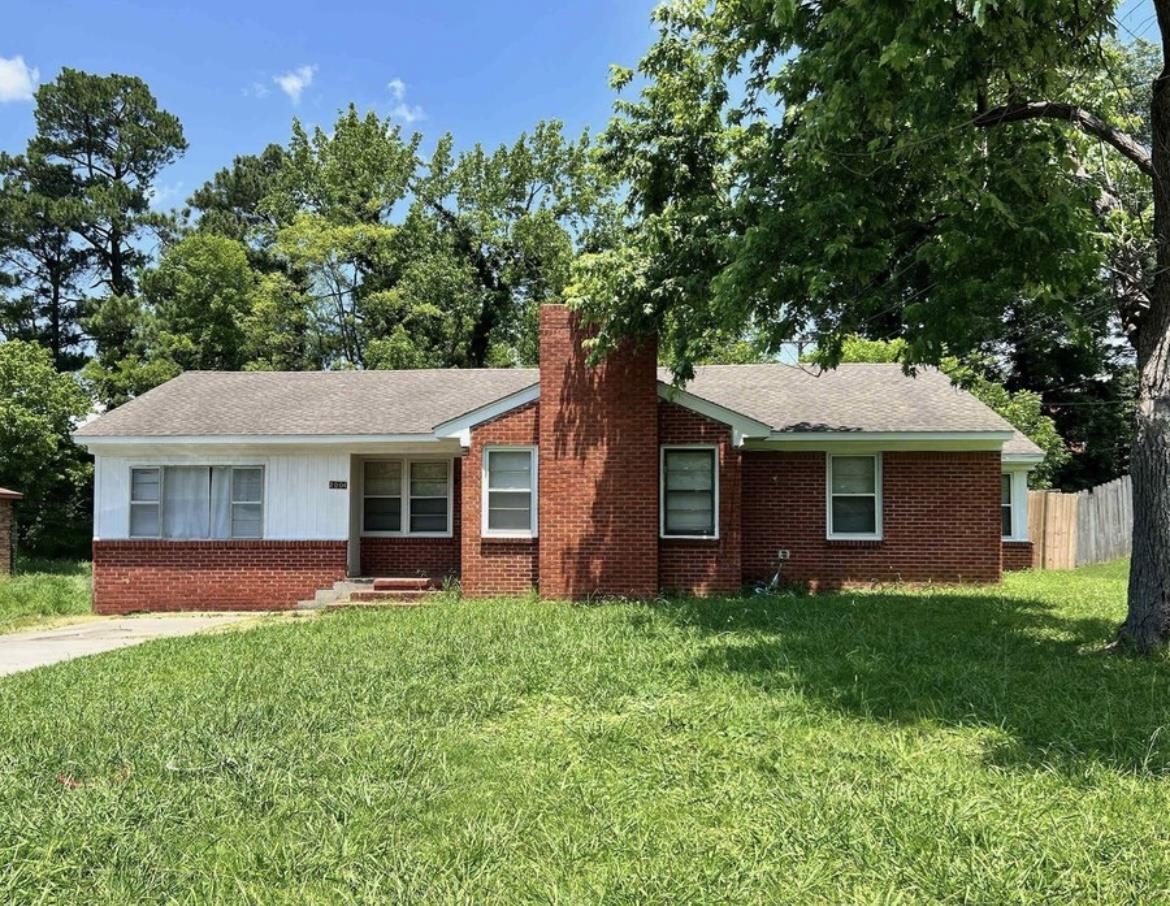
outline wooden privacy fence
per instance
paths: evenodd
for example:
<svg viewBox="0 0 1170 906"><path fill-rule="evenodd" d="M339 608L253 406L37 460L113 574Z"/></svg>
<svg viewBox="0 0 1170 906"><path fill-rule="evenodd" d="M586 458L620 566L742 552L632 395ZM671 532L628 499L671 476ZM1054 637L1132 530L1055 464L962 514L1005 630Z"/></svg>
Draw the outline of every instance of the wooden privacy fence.
<svg viewBox="0 0 1170 906"><path fill-rule="evenodd" d="M1106 561L1128 555L1131 550L1132 516L1132 483L1128 475L1092 489L1068 494L1054 491L1030 491L1028 500L1029 532L1033 545L1033 567L1043 569L1067 569Z"/></svg>

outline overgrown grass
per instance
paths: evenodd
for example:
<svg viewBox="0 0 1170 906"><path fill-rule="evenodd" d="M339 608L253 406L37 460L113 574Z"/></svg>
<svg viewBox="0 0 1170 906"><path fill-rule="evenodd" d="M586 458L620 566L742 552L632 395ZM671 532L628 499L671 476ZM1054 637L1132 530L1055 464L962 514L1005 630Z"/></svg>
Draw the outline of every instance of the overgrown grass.
<svg viewBox="0 0 1170 906"><path fill-rule="evenodd" d="M90 568L88 562L24 559L17 560L14 576L0 576L0 633L15 631L50 619L85 614L90 611Z"/></svg>
<svg viewBox="0 0 1170 906"><path fill-rule="evenodd" d="M575 607L512 601L450 603L412 611L345 612L243 632L158 642L0 680L0 901L9 902L792 902L1153 902L1169 898L1170 663L1103 656L1099 650L1123 615L1124 567L1115 565L1076 573L1011 576L1003 588Z"/></svg>

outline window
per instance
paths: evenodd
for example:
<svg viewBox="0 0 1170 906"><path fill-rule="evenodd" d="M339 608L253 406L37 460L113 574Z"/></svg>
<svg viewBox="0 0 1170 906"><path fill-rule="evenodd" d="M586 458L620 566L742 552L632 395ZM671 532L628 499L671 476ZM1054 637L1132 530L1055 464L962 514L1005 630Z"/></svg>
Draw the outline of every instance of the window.
<svg viewBox="0 0 1170 906"><path fill-rule="evenodd" d="M880 457L876 455L859 456L828 456L828 537L850 539L881 539L880 491L881 479Z"/></svg>
<svg viewBox="0 0 1170 906"><path fill-rule="evenodd" d="M1001 514L1002 534L1003 538L1011 538L1013 534L1012 475L1004 473L1001 477Z"/></svg>
<svg viewBox="0 0 1170 906"><path fill-rule="evenodd" d="M663 447L661 451L660 474L660 529L662 537L717 538L718 480L717 452L714 447Z"/></svg>
<svg viewBox="0 0 1170 906"><path fill-rule="evenodd" d="M260 539L263 533L263 469L255 466L168 466L130 469L130 516L129 535L133 538L161 538L177 540L210 539Z"/></svg>
<svg viewBox="0 0 1170 906"><path fill-rule="evenodd" d="M130 537L156 538L160 536L161 469L157 468L136 468L131 470Z"/></svg>
<svg viewBox="0 0 1170 906"><path fill-rule="evenodd" d="M402 472L403 462L399 460L365 461L364 466L363 497L363 532L400 532L402 527L401 519L402 509Z"/></svg>
<svg viewBox="0 0 1170 906"><path fill-rule="evenodd" d="M430 460L392 459L388 460L368 460L363 464L362 515L362 534L447 535L451 532L451 484L452 466L450 460Z"/></svg>
<svg viewBox="0 0 1170 906"><path fill-rule="evenodd" d="M448 530L449 471L451 463L444 461L431 462L410 462L410 524L409 529L411 533L442 533Z"/></svg>
<svg viewBox="0 0 1170 906"><path fill-rule="evenodd" d="M482 532L484 536L511 537L535 537L537 533L537 467L536 448L532 447L485 448L483 471L483 521Z"/></svg>

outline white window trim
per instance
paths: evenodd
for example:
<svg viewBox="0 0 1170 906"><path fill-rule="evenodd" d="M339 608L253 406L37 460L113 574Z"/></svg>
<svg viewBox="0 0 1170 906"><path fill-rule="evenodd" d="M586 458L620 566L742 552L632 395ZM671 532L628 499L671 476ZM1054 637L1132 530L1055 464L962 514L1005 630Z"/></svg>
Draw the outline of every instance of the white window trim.
<svg viewBox="0 0 1170 906"><path fill-rule="evenodd" d="M883 472L882 453L846 453L826 455L826 473L825 490L826 536L827 540L862 540L879 541L883 540ZM871 533L859 533L833 532L832 503L834 496L853 496L866 497L873 496L875 501L875 531ZM869 458L874 460L875 478L875 487L873 495L865 494L834 494L832 490L832 466L834 458Z"/></svg>
<svg viewBox="0 0 1170 906"><path fill-rule="evenodd" d="M267 538L268 469L263 465L244 462L238 463L213 462L209 463L175 462L162 464L156 463L132 463L127 470L127 500L125 538L129 540L165 540L177 543L215 541L261 541ZM259 503L261 510L261 534L257 537L236 537L199 539L195 538L167 538L163 535L165 499L165 477L167 467L193 466L211 469L216 468L261 470L261 499ZM157 502L133 501L133 471L153 470L159 473L159 498ZM131 530L132 524L131 518L133 506L148 506L158 507L158 532L153 535L134 535ZM234 479L229 479L229 527L233 520L236 501L234 497Z"/></svg>
<svg viewBox="0 0 1170 906"><path fill-rule="evenodd" d="M659 540L681 540L718 541L720 537L720 477L719 444L660 444L659 468ZM714 484L713 505L713 535L695 535L667 534L666 529L666 489L665 485L666 473L665 464L666 452L673 450L688 450L712 452L714 464L713 480Z"/></svg>
<svg viewBox="0 0 1170 906"><path fill-rule="evenodd" d="M453 517L455 505L454 497L453 458L437 456L388 456L369 456L362 459L359 477L361 483L359 501L360 537L413 538L453 538ZM416 462L441 462L447 463L447 529L439 532L413 532L409 530L410 516L410 464ZM401 466L400 485L401 512L400 531L375 530L366 530L365 525L365 466L366 462L399 462Z"/></svg>
<svg viewBox="0 0 1170 906"><path fill-rule="evenodd" d="M1011 477L1012 534L1008 535L1002 535L1002 540L1006 542L1026 542L1030 540L1029 534L1027 469L1004 469L1002 474Z"/></svg>
<svg viewBox="0 0 1170 906"><path fill-rule="evenodd" d="M538 537L539 517L538 511L539 495L539 478L538 471L539 463L538 448L533 445L488 445L483 448L481 466L481 537L511 539L533 539ZM530 454L532 479L531 498L531 519L529 531L489 529L489 461L491 454L496 452L526 452Z"/></svg>

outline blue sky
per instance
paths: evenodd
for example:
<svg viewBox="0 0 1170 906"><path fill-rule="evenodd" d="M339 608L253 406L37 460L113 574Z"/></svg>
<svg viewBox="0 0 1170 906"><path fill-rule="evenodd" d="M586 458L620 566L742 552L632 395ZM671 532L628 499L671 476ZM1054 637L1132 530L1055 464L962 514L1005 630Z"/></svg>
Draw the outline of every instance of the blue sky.
<svg viewBox="0 0 1170 906"><path fill-rule="evenodd" d="M34 69L41 82L51 80L62 66L137 75L148 83L161 105L181 118L190 147L185 157L160 177L160 207L176 204L237 154L260 151L269 141L286 142L293 114L308 124L328 124L349 101L396 118L432 139L450 130L460 146L480 141L491 147L511 140L540 119L562 118L571 130L604 127L614 98L606 82L610 63L633 64L654 38L648 17L655 0L397 0L315 3L304 0L185 0L7 0L0 42L0 150L20 151L33 131L32 105L21 85Z"/></svg>
<svg viewBox="0 0 1170 906"><path fill-rule="evenodd" d="M432 139L450 130L462 147L479 140L490 147L511 140L541 118L562 118L572 131L606 124L614 97L606 84L610 63L633 64L654 39L648 16L656 0L385 0L378 2L275 0L7 0L0 42L0 150L20 151L34 128L28 90L35 79L51 80L63 64L97 73L120 72L143 77L163 106L182 120L191 148L159 181L159 207L174 206L237 154L260 151L267 142L285 142L294 113L308 124L328 124L347 102L393 116ZM1137 35L1157 39L1151 0L1123 0L1118 13L1122 39Z"/></svg>

